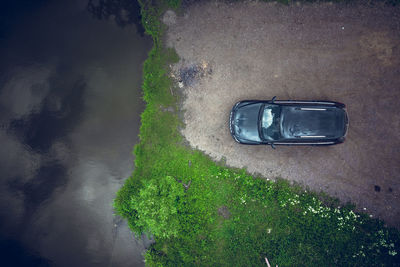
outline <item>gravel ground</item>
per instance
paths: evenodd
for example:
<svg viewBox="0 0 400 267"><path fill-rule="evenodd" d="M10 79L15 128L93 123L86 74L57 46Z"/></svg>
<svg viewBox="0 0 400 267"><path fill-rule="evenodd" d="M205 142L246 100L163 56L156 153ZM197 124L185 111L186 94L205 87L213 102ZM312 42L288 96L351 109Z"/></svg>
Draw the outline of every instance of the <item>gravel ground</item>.
<svg viewBox="0 0 400 267"><path fill-rule="evenodd" d="M164 17L164 23L168 25L167 44L175 48L182 60L173 66L175 77L182 79L180 86L185 98L182 104L186 126L181 132L192 146L201 150L216 160L224 158L229 166L244 167L250 172L268 178L281 177L301 184L315 191L323 191L345 202L350 201L356 204L358 209L385 220L388 225L400 228L400 112L400 8L394 7L335 4L295 4L288 6L275 3L245 2L231 4L212 1L189 5L179 16L168 10ZM276 95L278 99L331 100L342 102L347 105L350 123L347 139L344 144L327 147L279 147L274 151L268 146L248 146L235 143L230 135L228 127L229 112L235 102L245 99L270 99Z"/></svg>

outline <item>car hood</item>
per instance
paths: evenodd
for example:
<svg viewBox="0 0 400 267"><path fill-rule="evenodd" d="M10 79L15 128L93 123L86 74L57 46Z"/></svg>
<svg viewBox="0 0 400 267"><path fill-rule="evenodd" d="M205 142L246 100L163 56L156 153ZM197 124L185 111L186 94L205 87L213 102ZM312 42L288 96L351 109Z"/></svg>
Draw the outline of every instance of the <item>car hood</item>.
<svg viewBox="0 0 400 267"><path fill-rule="evenodd" d="M245 140L257 142L260 142L261 140L259 136L258 125L258 119L259 111L263 103L249 103L251 104L246 104L242 106L237 107L234 111L233 118L231 122L234 130L234 134L238 140Z"/></svg>
<svg viewBox="0 0 400 267"><path fill-rule="evenodd" d="M296 138L310 136L322 136L326 138L338 138L344 136L346 129L346 114L345 110L333 107L323 108L319 110L310 108L303 109L298 107L283 107L281 114L281 130L283 138Z"/></svg>

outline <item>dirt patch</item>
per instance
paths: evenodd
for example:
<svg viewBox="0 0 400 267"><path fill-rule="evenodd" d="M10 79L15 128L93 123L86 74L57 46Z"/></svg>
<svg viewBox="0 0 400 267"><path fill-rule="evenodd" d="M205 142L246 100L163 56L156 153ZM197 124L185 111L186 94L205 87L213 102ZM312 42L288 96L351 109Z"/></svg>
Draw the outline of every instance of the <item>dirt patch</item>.
<svg viewBox="0 0 400 267"><path fill-rule="evenodd" d="M162 20L165 25L170 26L174 25L176 22L176 15L174 11L170 10L169 10L167 11L166 11L164 15Z"/></svg>
<svg viewBox="0 0 400 267"><path fill-rule="evenodd" d="M360 40L361 52L366 57L370 56L375 57L380 61L382 65L387 66L398 65L398 58L393 56L393 50L397 48L398 50L398 43L389 36L389 32L372 32L361 36Z"/></svg>
<svg viewBox="0 0 400 267"><path fill-rule="evenodd" d="M207 75L211 75L212 73L212 69L209 63L208 63L204 61L202 62L197 64L193 63L189 64L190 65L183 66L179 69L179 73L178 78L179 76L178 84L179 82L179 87L188 86L195 86L198 81L202 78L203 78Z"/></svg>
<svg viewBox="0 0 400 267"><path fill-rule="evenodd" d="M182 106L186 127L181 132L192 146L204 151L216 160L224 158L229 166L246 167L251 173L258 173L268 178L279 176L302 184L316 191L321 190L346 202L350 201L373 216L385 219L388 224L400 228L400 185L400 114L399 110L400 88L400 13L398 7L333 4L301 4L286 6L274 3L249 2L228 4L213 1L195 4L187 8L181 16L177 16L174 24L170 24L167 33L167 44L176 48L182 61L173 66L176 78L189 66L212 62L212 73L205 75L195 75L190 83L183 84L182 89L185 99ZM275 95L280 99L333 100L345 103L349 112L350 126L346 142L340 145L328 147L278 147L276 151L264 146L247 146L236 144L230 135L228 127L229 112L235 102L245 99L270 99Z"/></svg>

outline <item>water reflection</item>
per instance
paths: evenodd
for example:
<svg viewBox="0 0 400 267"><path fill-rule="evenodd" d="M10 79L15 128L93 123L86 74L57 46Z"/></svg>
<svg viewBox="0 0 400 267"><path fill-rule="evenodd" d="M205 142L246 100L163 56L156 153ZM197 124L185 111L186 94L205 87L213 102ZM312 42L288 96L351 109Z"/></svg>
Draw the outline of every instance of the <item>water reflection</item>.
<svg viewBox="0 0 400 267"><path fill-rule="evenodd" d="M131 24L135 24L139 35L144 36L144 29L141 24L141 18L139 10L141 9L137 1L127 0L89 0L87 7L88 11L92 13L94 17L101 20L105 19L107 20L112 17L120 27L124 27Z"/></svg>
<svg viewBox="0 0 400 267"><path fill-rule="evenodd" d="M21 246L20 242L15 240L3 239L0 238L0 249L3 253L4 257L1 258L2 266L19 266L40 267L44 267L51 266L51 261L42 258L31 251L27 250L25 247Z"/></svg>
<svg viewBox="0 0 400 267"><path fill-rule="evenodd" d="M33 11L41 7L50 0L34 0L36 1L28 0L18 0L10 1L4 0L0 2L0 38L6 37L10 35L13 29L13 24L20 19L28 13Z"/></svg>
<svg viewBox="0 0 400 267"><path fill-rule="evenodd" d="M131 23L130 15L122 20L95 20L87 10L88 1L43 1L38 5L11 4L13 8L21 7L21 13L5 23L0 21L0 73L0 154L0 245L5 248L0 250L5 259L16 257L33 264L53 264L57 266L143 266L142 251L149 240L134 240L125 222L113 215L112 202L116 192L132 171L133 159L131 151L137 137L140 124L140 114L144 107L141 97L141 66L151 46L150 39L140 37ZM116 12L114 8L106 12L109 19ZM100 5L110 3L110 1L99 1ZM123 4L129 1L111 1ZM125 9L130 5L119 5Z"/></svg>
<svg viewBox="0 0 400 267"><path fill-rule="evenodd" d="M25 215L22 222L26 222L30 219L28 215L35 213L36 209L45 201L50 198L55 190L67 184L66 167L56 160L52 162L43 163L34 173L34 177L26 182L24 181L23 177L11 177L8 183L8 191L12 194L17 195L21 195L24 201Z"/></svg>
<svg viewBox="0 0 400 267"><path fill-rule="evenodd" d="M46 153L54 142L59 139L64 137L72 131L74 126L78 126L83 107L83 101L84 91L86 87L85 81L83 77L65 81L62 72L55 77L53 76L49 77L49 86L51 90L42 101L41 106L37 110L33 110L27 115L16 119L12 119L8 127L9 133L18 137L22 143L26 144L33 150L39 153ZM32 95L42 95L44 90L44 84L32 84L30 90ZM63 80L63 84L57 84Z"/></svg>

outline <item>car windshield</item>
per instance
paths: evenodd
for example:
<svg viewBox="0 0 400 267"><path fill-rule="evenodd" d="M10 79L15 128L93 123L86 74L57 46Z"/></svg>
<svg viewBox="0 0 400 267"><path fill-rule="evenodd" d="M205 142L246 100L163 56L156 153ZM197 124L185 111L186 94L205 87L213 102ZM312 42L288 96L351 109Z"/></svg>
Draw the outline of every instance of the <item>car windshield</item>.
<svg viewBox="0 0 400 267"><path fill-rule="evenodd" d="M280 131L280 118L281 108L277 105L271 104L267 104L261 108L260 115L260 133L262 136L262 138L268 141L272 141L280 139L281 136Z"/></svg>

